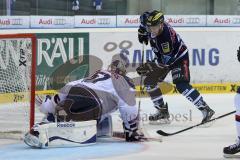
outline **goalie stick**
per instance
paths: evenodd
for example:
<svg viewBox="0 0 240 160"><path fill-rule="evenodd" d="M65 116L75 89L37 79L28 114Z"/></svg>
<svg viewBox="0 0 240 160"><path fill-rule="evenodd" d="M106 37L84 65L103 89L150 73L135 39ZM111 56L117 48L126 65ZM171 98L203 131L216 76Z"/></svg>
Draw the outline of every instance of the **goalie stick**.
<svg viewBox="0 0 240 160"><path fill-rule="evenodd" d="M163 136L170 136L178 134L183 132L189 130L198 126L201 126L202 125L210 122L224 117L232 114L236 112L237 111L233 111L225 114L212 119L204 123L200 123L189 127L178 131L176 132L171 133L167 133L161 130L156 131L157 133Z"/></svg>

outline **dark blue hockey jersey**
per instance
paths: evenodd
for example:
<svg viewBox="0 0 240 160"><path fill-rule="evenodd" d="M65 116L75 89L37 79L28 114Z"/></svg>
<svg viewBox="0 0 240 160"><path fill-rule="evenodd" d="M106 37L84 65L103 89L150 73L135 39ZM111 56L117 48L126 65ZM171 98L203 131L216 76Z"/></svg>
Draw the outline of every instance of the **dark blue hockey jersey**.
<svg viewBox="0 0 240 160"><path fill-rule="evenodd" d="M188 50L186 46L180 37L175 31L168 23L164 22L164 25L163 30L161 34L157 36L150 35L150 44L154 53L155 53L158 62L165 65L172 65L186 55Z"/></svg>
<svg viewBox="0 0 240 160"><path fill-rule="evenodd" d="M165 22L164 23L163 31L160 35L156 36L149 34L150 44L154 53L155 53L158 63L168 66L168 65L172 65L182 58L186 56L188 56L188 51L186 46L183 41L180 37L175 31L172 27L172 26ZM148 33L149 31L145 23L145 21L147 18L149 14L149 12L146 12L140 17L141 23L140 27L144 27Z"/></svg>

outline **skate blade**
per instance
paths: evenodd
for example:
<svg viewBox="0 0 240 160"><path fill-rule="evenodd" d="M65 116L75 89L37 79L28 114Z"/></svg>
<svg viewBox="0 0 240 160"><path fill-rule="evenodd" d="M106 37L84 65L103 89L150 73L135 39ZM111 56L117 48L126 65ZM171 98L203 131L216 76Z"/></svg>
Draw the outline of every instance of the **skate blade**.
<svg viewBox="0 0 240 160"><path fill-rule="evenodd" d="M215 122L216 121L210 121L212 122L208 122L203 124L198 127L200 128L207 128L212 126Z"/></svg>
<svg viewBox="0 0 240 160"><path fill-rule="evenodd" d="M161 120L153 121L149 121L149 124L152 125L160 125L163 124L161 125L165 124L169 124L172 122L168 119L159 119Z"/></svg>
<svg viewBox="0 0 240 160"><path fill-rule="evenodd" d="M226 158L240 158L240 154L238 153L234 154L224 154L223 157Z"/></svg>

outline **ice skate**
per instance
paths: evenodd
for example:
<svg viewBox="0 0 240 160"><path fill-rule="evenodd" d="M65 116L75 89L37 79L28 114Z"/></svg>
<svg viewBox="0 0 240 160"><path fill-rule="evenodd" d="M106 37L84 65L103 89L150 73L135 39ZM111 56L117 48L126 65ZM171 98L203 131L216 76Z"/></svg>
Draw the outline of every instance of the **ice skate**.
<svg viewBox="0 0 240 160"><path fill-rule="evenodd" d="M204 105L204 106L199 108L199 109L202 113L203 114L203 118L201 123L205 123L210 120L215 113L205 102Z"/></svg>
<svg viewBox="0 0 240 160"><path fill-rule="evenodd" d="M157 110L155 114L149 116L149 122L150 120L149 124L169 124L170 122L169 118L170 116L168 110L168 106L167 102L164 106L164 104L160 107L158 108L161 108Z"/></svg>
<svg viewBox="0 0 240 160"><path fill-rule="evenodd" d="M238 142L235 144L231 145L227 147L224 147L223 151L224 155L224 157L229 158L240 158L240 143L238 139Z"/></svg>

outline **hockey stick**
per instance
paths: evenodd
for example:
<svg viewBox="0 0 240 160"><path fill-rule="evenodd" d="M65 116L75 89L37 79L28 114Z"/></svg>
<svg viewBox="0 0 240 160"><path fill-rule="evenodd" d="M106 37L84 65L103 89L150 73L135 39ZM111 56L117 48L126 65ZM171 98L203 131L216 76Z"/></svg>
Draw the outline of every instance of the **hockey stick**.
<svg viewBox="0 0 240 160"><path fill-rule="evenodd" d="M157 133L163 136L170 136L178 134L185 131L189 130L198 126L201 126L202 125L218 119L225 117L232 114L236 112L237 111L233 111L225 114L212 119L204 123L200 123L196 125L191 126L187 128L183 129L173 133L167 133L161 130L156 131Z"/></svg>
<svg viewBox="0 0 240 160"><path fill-rule="evenodd" d="M141 94L143 94L144 93L142 85L143 81L142 83L143 79L143 75L141 75L140 78L140 90L139 95L138 110L138 115L140 119L140 113L141 99ZM141 61L141 65L143 65L144 59L144 47L145 49L144 44L143 42L142 47L142 52Z"/></svg>
<svg viewBox="0 0 240 160"><path fill-rule="evenodd" d="M150 138L148 133L145 128L143 122L142 123L140 115L141 105L141 95L144 94L143 79L143 75L141 75L140 80L140 90L139 97L138 110L138 114L139 122L138 126L140 130L141 130L145 137L146 138L145 141L152 139L152 140L155 138ZM142 47L142 54L141 61L141 65L143 65L144 61L144 55L145 45L143 42ZM162 142L162 139L156 139L156 141L161 142ZM142 140L144 139L143 137Z"/></svg>
<svg viewBox="0 0 240 160"><path fill-rule="evenodd" d="M141 75L140 78L140 91L139 96L138 111L138 117L140 120L140 109L141 107L140 108L141 104L141 95L144 94L144 90L143 89L145 88L142 87L143 79L143 75ZM145 45L143 42L142 47L142 52L141 61L141 65L143 65L144 59L144 51L145 47L143 46Z"/></svg>
<svg viewBox="0 0 240 160"><path fill-rule="evenodd" d="M142 87L143 79L143 75L141 75L140 78L140 95L144 93L144 89L143 91L144 88ZM143 65L144 59L144 55L145 51L144 53L145 46L144 48L145 44L143 42L142 47L142 54L141 61L141 65Z"/></svg>

